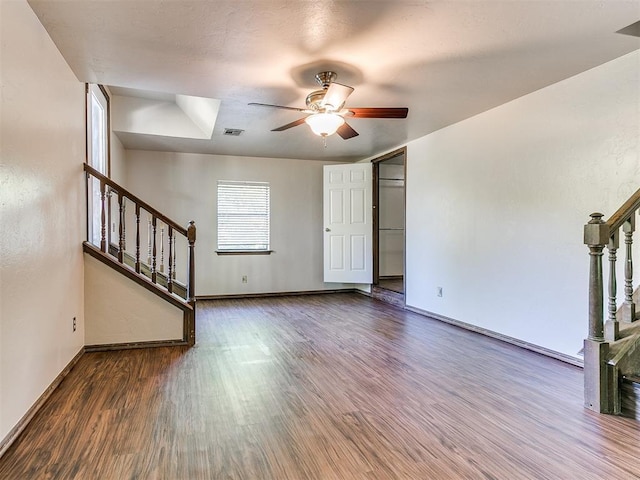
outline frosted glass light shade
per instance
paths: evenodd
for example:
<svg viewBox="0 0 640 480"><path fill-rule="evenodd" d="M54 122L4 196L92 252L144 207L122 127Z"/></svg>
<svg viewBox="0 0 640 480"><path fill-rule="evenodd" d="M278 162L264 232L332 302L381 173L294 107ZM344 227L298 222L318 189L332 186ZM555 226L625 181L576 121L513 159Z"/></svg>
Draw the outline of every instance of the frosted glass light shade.
<svg viewBox="0 0 640 480"><path fill-rule="evenodd" d="M316 135L324 137L334 134L340 126L342 126L345 122L344 118L339 115L331 113L317 113L306 117L305 121Z"/></svg>

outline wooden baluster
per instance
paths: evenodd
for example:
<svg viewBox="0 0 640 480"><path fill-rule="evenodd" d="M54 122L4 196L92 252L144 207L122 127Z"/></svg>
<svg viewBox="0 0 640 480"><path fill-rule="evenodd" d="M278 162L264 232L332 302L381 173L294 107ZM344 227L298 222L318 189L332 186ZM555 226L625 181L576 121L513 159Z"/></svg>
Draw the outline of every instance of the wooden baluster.
<svg viewBox="0 0 640 480"><path fill-rule="evenodd" d="M152 259L151 260L152 253L152 221L151 216L152 215L148 214L148 252L147 265L151 267Z"/></svg>
<svg viewBox="0 0 640 480"><path fill-rule="evenodd" d="M188 274L187 297L188 302L193 303L195 302L195 253L196 229L195 222L192 220L187 228L188 252Z"/></svg>
<svg viewBox="0 0 640 480"><path fill-rule="evenodd" d="M619 337L619 324L616 317L617 307L616 297L617 293L616 262L617 258L616 253L619 246L619 232L617 231L611 235L607 246L609 253L609 286L608 319L605 325L605 340L609 342L616 341Z"/></svg>
<svg viewBox="0 0 640 480"><path fill-rule="evenodd" d="M610 237L608 225L602 221L603 213L593 213L590 220L584 227L584 243L588 246L590 259L589 280L589 326L588 337L584 342L584 401L585 407L598 412L608 412L612 405L609 398L606 361L609 344L604 341L603 308L603 293L602 252Z"/></svg>
<svg viewBox="0 0 640 480"><path fill-rule="evenodd" d="M136 203L135 207L136 227L136 233L135 264L135 269L136 273L140 273L140 268L141 270L140 263L140 205Z"/></svg>
<svg viewBox="0 0 640 480"><path fill-rule="evenodd" d="M161 229L160 250L161 250L160 261L159 271L164 274L164 223L162 223Z"/></svg>
<svg viewBox="0 0 640 480"><path fill-rule="evenodd" d="M123 264L124 256L124 243L125 229L124 225L125 219L125 209L124 198L120 192L118 192L119 218L119 228L118 251L118 261Z"/></svg>
<svg viewBox="0 0 640 480"><path fill-rule="evenodd" d="M632 253L633 233L635 230L635 212L623 225L623 231L625 235L625 244L626 248L625 263L625 289L624 287L625 299L622 308L622 321L626 323L630 323L635 321L635 304L633 300L633 266Z"/></svg>
<svg viewBox="0 0 640 480"><path fill-rule="evenodd" d="M173 241L173 278L175 281L176 277L177 266L176 259L176 237L174 234Z"/></svg>
<svg viewBox="0 0 640 480"><path fill-rule="evenodd" d="M103 252L107 253L107 236L106 213L106 201L107 197L106 190L106 186L104 182L100 181L101 212L101 236L100 247Z"/></svg>
<svg viewBox="0 0 640 480"><path fill-rule="evenodd" d="M173 229L170 224L168 227L168 246L169 250L168 255L168 265L167 284L167 288L169 293L173 293L173 277L174 273L173 270L174 266L172 257L173 253Z"/></svg>
<svg viewBox="0 0 640 480"><path fill-rule="evenodd" d="M126 250L126 203L127 198L123 196L122 211L122 248L123 254Z"/></svg>
<svg viewBox="0 0 640 480"><path fill-rule="evenodd" d="M156 283L157 277L156 266L157 268L156 257L157 248L156 241L157 218L153 214L152 219L152 253L151 276L152 283Z"/></svg>

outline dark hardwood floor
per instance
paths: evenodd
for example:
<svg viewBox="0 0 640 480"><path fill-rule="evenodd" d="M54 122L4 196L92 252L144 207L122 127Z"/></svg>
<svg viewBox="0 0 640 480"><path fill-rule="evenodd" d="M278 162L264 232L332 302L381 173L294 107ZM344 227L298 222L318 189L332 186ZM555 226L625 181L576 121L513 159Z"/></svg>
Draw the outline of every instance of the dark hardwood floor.
<svg viewBox="0 0 640 480"><path fill-rule="evenodd" d="M640 479L640 434L636 420L595 414L582 407L582 370L494 340L407 312L362 295L342 294L243 300L202 301L198 303L198 343L192 350L178 347L85 354L14 445L0 460L0 478L14 480L51 479L185 479L370 480L399 479Z"/></svg>
<svg viewBox="0 0 640 480"><path fill-rule="evenodd" d="M394 277L395 278L380 278L377 285L381 288L393 291L399 293L404 293L404 282L402 277L398 278Z"/></svg>

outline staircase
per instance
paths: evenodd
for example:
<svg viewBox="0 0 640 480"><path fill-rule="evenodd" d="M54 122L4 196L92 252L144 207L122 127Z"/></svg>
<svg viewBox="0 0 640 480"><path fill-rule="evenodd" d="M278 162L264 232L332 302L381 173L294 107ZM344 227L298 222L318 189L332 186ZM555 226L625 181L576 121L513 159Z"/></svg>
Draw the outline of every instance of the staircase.
<svg viewBox="0 0 640 480"><path fill-rule="evenodd" d="M640 417L640 377L630 375L628 376L623 376L621 381L620 388L621 406L620 415L638 420Z"/></svg>
<svg viewBox="0 0 640 480"><path fill-rule="evenodd" d="M194 256L196 233L196 227L193 221L185 228L175 222L90 166L85 163L84 168L87 178L87 210L89 231L88 240L83 243L84 252L180 310L183 314L182 339L154 343L158 345L195 345L195 260ZM110 345L109 349L151 346L153 342ZM88 346L85 350L102 350L102 346Z"/></svg>
<svg viewBox="0 0 640 480"><path fill-rule="evenodd" d="M635 312L639 299L638 290L634 294L633 271L633 236L640 204L640 188L606 221L602 221L602 213L592 213L590 221L584 226L584 242L589 248L590 267L589 272L589 332L584 344L585 407L600 413L623 415L640 419L640 321L640 312ZM620 281L624 299L618 303L618 291L617 253L622 239L624 243L624 266ZM605 247L607 251L607 277L605 282L603 270L603 259ZM607 298L605 322L605 290Z"/></svg>

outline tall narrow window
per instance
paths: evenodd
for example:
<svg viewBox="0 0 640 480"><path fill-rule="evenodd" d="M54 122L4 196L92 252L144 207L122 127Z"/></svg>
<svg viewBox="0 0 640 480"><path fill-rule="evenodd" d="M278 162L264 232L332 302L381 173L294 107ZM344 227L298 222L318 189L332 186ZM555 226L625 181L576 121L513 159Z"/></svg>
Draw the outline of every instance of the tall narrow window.
<svg viewBox="0 0 640 480"><path fill-rule="evenodd" d="M270 187L268 182L252 182L218 181L217 188L217 211L218 251L222 253L247 251L252 252L269 251L270 245Z"/></svg>
<svg viewBox="0 0 640 480"><path fill-rule="evenodd" d="M87 163L104 175L108 175L108 146L109 120L108 115L109 109L108 98L104 90L99 85L87 84ZM90 216L88 238L95 245L100 246L101 236L101 201L100 184L98 180L93 178L90 185L89 206Z"/></svg>

